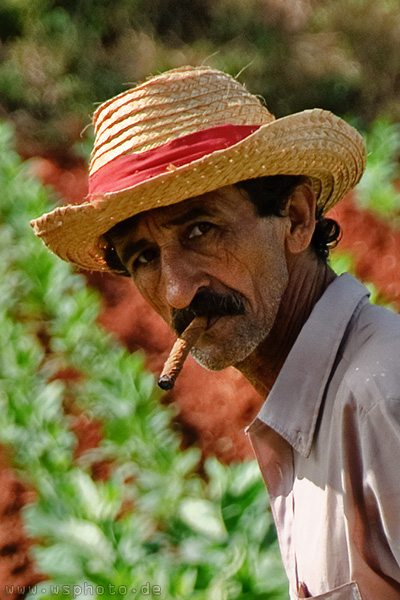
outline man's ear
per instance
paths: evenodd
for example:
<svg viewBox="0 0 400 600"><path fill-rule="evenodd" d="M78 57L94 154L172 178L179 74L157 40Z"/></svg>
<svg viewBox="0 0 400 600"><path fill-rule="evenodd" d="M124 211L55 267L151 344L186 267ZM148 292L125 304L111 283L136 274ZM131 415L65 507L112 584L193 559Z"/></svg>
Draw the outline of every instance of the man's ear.
<svg viewBox="0 0 400 600"><path fill-rule="evenodd" d="M298 254L305 250L310 244L314 232L316 221L315 217L316 207L316 201L314 192L309 184L306 183L298 185L289 199L286 208L286 213L289 218L290 224L290 229L287 233L286 242L286 246L289 252L293 254Z"/></svg>

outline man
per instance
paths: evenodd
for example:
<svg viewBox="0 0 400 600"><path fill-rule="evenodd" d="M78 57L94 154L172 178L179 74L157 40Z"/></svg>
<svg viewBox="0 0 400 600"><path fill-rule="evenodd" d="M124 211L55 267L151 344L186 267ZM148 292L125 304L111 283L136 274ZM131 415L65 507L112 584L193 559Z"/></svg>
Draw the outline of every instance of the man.
<svg viewBox="0 0 400 600"><path fill-rule="evenodd" d="M291 598L306 597L371 600L400 598L400 488L397 464L400 460L399 390L400 319L381 308L369 305L366 289L348 274L337 278L326 261L328 250L338 237L338 226L323 215L361 179L365 161L364 141L354 129L327 111L314 109L275 120L259 100L228 75L212 69L185 67L161 75L100 105L94 116L96 138L91 160L89 197L82 205L61 207L33 222L34 230L57 255L87 269L110 270L131 276L148 303L180 334L196 315L206 317L206 325L192 352L196 359L210 370L235 365L267 399L248 431L270 495L282 555L290 584Z"/></svg>

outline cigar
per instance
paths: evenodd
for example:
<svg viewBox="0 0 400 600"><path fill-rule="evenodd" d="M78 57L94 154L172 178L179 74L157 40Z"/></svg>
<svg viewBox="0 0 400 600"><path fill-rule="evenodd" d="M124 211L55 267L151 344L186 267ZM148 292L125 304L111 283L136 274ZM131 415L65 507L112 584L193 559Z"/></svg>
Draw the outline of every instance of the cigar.
<svg viewBox="0 0 400 600"><path fill-rule="evenodd" d="M174 386L176 379L183 367L185 361L190 351L207 325L207 317L195 317L194 319L175 342L164 366L158 382L159 387L164 390L171 390Z"/></svg>

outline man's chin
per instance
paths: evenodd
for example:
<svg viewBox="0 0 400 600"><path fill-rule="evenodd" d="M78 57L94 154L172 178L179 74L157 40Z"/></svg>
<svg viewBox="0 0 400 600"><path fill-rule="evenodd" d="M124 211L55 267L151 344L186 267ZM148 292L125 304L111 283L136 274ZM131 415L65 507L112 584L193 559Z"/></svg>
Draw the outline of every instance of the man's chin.
<svg viewBox="0 0 400 600"><path fill-rule="evenodd" d="M254 343L246 346L241 345L241 347L236 349L231 347L225 351L216 348L212 348L207 350L199 348L193 348L191 352L194 359L203 367L211 371L220 371L243 362L255 349L258 345L258 343Z"/></svg>
<svg viewBox="0 0 400 600"><path fill-rule="evenodd" d="M192 349L191 353L196 362L208 370L213 371L220 371L232 365L226 363L228 362L219 357L212 356L208 353L196 349Z"/></svg>

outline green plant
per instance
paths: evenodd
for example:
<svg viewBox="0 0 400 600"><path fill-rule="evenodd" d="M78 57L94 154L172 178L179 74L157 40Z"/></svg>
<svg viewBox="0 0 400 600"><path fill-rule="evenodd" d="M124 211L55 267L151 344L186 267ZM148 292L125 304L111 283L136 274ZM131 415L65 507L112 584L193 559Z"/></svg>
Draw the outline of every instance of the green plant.
<svg viewBox="0 0 400 600"><path fill-rule="evenodd" d="M36 541L33 550L39 569L50 578L29 592L28 597L124 598L146 596L182 599L221 600L237 598L255 600L285 597L286 588L264 486L254 462L226 467L210 458L200 470L201 457L198 448L181 451L179 435L171 429L172 408L161 405L151 376L144 371L142 357L129 354L95 324L99 309L97 296L86 288L83 278L51 254L31 232L28 221L49 209L49 194L29 173L29 165L22 164L11 148L11 132L8 125L0 125L0 181L2 192L0 215L0 442L12 450L14 466L22 479L36 491L36 501L23 509L28 530ZM77 438L73 431L73 414L78 410L92 423L101 423L102 438L98 446L76 457ZM96 464L109 465L109 477L95 480L92 475ZM77 374L68 380L60 376L68 368Z"/></svg>
<svg viewBox="0 0 400 600"><path fill-rule="evenodd" d="M397 0L321 0L286 2L279 0L193 0L186 2L179 0L105 0L68 2L64 0L3 0L0 7L0 110L16 122L21 146L28 155L43 153L60 158L69 157L97 102L101 102L152 74L185 64L210 64L240 78L250 90L265 97L271 111L278 116L317 106L331 110L339 115L354 114L364 126L383 113L398 121L400 113L398 86L400 71L400 13Z"/></svg>
<svg viewBox="0 0 400 600"><path fill-rule="evenodd" d="M360 206L371 209L392 220L399 217L400 211L400 194L395 188L393 183L399 176L400 142L400 126L383 119L377 119L372 125L366 137L366 141L368 157L366 169L360 183L357 188L356 197Z"/></svg>

